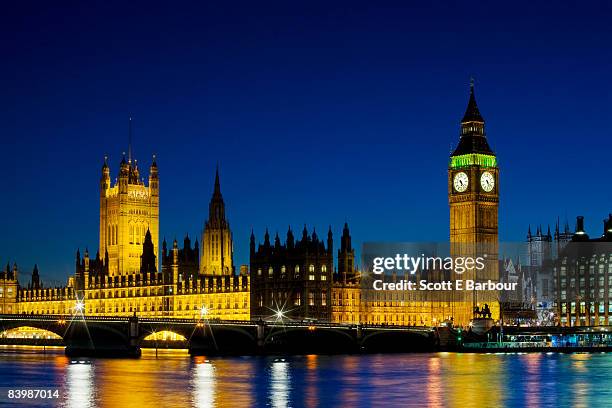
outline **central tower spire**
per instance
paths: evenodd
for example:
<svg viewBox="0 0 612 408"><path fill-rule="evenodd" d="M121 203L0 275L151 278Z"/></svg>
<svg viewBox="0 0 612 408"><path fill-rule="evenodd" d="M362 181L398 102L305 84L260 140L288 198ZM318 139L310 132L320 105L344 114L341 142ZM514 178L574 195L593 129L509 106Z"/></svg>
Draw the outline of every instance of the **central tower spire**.
<svg viewBox="0 0 612 408"><path fill-rule="evenodd" d="M132 162L132 118L130 115L129 119L128 130L128 163L131 164Z"/></svg>
<svg viewBox="0 0 612 408"><path fill-rule="evenodd" d="M225 215L225 206L221 191L219 173L217 164L213 193L209 205L209 214L208 219L205 223L202 235L202 247L200 263L200 273L206 275L231 275L234 273L233 260L233 240L231 231Z"/></svg>

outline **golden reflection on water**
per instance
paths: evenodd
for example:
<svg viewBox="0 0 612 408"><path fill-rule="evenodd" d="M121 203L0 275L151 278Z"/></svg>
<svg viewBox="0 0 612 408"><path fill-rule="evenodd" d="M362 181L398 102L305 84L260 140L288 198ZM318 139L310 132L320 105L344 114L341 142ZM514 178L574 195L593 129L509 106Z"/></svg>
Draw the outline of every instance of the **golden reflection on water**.
<svg viewBox="0 0 612 408"><path fill-rule="evenodd" d="M215 385L214 402L214 407L229 407L244 406L246 407L255 405L254 398L255 391L254 389L253 380L256 376L255 371L255 359L251 358L233 358L229 359L221 358L211 359L209 364L214 367L214 381Z"/></svg>
<svg viewBox="0 0 612 408"><path fill-rule="evenodd" d="M570 391L572 398L572 403L573 407L580 408L589 406L589 398L590 384L586 374L588 373L588 369L587 365L593 354L585 353L571 354L571 365L572 369L576 374L574 378L575 380L572 388Z"/></svg>
<svg viewBox="0 0 612 408"><path fill-rule="evenodd" d="M317 361L318 355L311 354L306 356L305 369L306 367L305 382L304 405L309 408L317 407L319 402L317 380L318 382L318 376L317 372L318 366Z"/></svg>
<svg viewBox="0 0 612 408"><path fill-rule="evenodd" d="M137 361L126 359L95 361L91 364L96 369L96 388L98 395L99 407L109 408L122 407L144 407L155 406L164 407L192 405L192 395L188 382L183 380L183 384L177 380L185 378L185 371L189 370L189 358L181 354L175 355L166 354L157 359L145 356Z"/></svg>
<svg viewBox="0 0 612 408"><path fill-rule="evenodd" d="M503 406L504 392L506 388L504 383L505 377L504 359L491 355L450 353L445 360L445 371L443 380L446 385L446 406L464 408L466 403L473 403L477 401L486 401L486 406L498 407Z"/></svg>
<svg viewBox="0 0 612 408"><path fill-rule="evenodd" d="M443 396L445 392L444 385L441 374L442 371L440 358L431 358L428 362L428 379L426 387L427 393L426 392L427 400L427 406L434 408L443 406Z"/></svg>
<svg viewBox="0 0 612 408"><path fill-rule="evenodd" d="M183 351L145 351L141 359L74 359L51 353L41 354L16 349L12 352L0 353L0 380L12 379L20 387L33 385L38 378L43 378L37 387L60 387L63 407L94 407L234 407L251 406L364 407L368 406L487 407L592 406L610 399L609 372L612 367L612 356L608 354L467 354L445 353L329 356L313 355L289 357L191 357Z"/></svg>

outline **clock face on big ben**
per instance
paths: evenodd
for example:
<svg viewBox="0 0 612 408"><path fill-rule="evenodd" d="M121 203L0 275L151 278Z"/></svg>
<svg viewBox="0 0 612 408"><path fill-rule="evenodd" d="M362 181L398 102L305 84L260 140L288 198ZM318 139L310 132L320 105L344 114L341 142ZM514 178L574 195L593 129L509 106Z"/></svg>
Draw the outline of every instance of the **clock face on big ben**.
<svg viewBox="0 0 612 408"><path fill-rule="evenodd" d="M494 189L495 182L493 174L487 171L484 171L480 177L480 181L482 189L486 192L490 192Z"/></svg>
<svg viewBox="0 0 612 408"><path fill-rule="evenodd" d="M454 176L453 183L454 189L458 192L463 192L467 190L469 182L469 179L467 174L463 172L459 172Z"/></svg>

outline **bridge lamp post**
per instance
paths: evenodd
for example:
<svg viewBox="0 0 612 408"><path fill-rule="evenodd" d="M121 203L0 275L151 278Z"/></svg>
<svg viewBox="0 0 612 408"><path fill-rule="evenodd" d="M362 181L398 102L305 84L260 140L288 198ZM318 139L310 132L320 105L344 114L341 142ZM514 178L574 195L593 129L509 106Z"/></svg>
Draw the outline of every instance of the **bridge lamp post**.
<svg viewBox="0 0 612 408"><path fill-rule="evenodd" d="M200 310L201 317L204 318L208 315L209 311L207 307L206 306L202 306Z"/></svg>
<svg viewBox="0 0 612 408"><path fill-rule="evenodd" d="M75 305L75 311L82 313L84 310L85 306L83 302L81 301L77 301Z"/></svg>
<svg viewBox="0 0 612 408"><path fill-rule="evenodd" d="M276 316L277 320L282 320L285 316L283 311L282 310L278 310L276 313Z"/></svg>

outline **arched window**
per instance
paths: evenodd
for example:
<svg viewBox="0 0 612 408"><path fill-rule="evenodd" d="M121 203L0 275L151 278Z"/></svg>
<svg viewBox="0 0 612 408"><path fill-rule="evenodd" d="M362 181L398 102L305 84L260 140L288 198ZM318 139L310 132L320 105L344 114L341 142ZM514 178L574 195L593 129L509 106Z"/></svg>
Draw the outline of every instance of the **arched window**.
<svg viewBox="0 0 612 408"><path fill-rule="evenodd" d="M314 264L313 266L312 263L309 267L309 272L314 272L315 270Z"/></svg>
<svg viewBox="0 0 612 408"><path fill-rule="evenodd" d="M324 273L328 272L327 271L327 269L326 265L323 265L321 268L321 272Z"/></svg>

